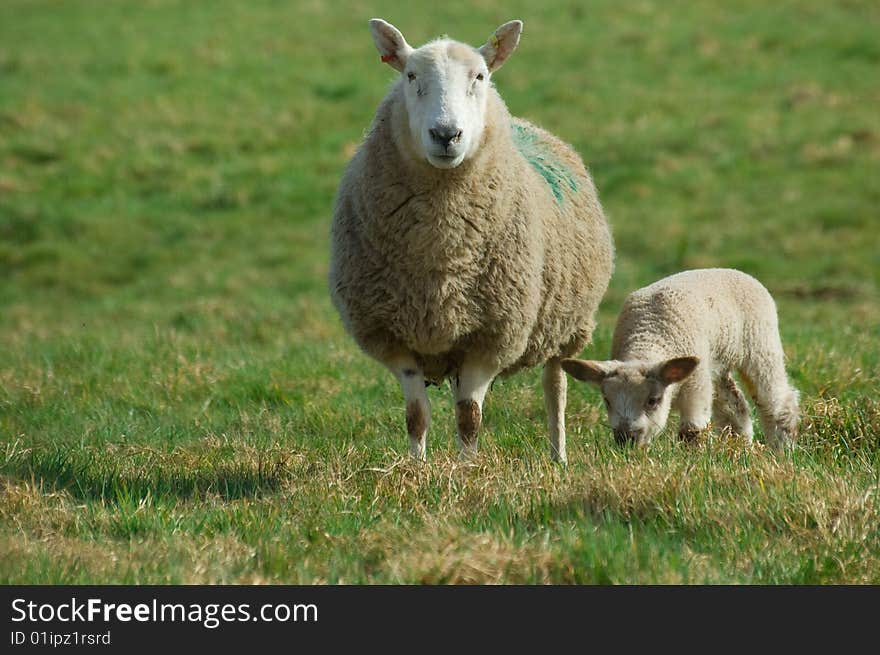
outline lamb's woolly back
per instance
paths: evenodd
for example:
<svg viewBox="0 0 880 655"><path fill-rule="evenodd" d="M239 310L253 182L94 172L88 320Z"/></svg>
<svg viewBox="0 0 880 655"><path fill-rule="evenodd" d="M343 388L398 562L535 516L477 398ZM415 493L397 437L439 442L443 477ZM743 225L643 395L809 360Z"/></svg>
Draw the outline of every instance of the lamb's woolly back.
<svg viewBox="0 0 880 655"><path fill-rule="evenodd" d="M775 302L765 287L755 278L737 270L716 268L684 271L664 278L632 293L626 298L615 327L611 356L616 359L646 359L688 354L732 360L741 357L756 341L776 336L777 316Z"/></svg>

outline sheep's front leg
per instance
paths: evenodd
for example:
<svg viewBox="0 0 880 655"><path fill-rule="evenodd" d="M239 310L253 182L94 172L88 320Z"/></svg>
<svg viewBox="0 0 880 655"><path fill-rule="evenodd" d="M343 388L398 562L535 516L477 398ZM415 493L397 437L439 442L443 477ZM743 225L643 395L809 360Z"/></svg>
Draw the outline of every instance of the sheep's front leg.
<svg viewBox="0 0 880 655"><path fill-rule="evenodd" d="M424 376L412 356L401 356L391 359L385 363L398 380L401 386L406 406L406 426L409 439L411 456L418 460L426 460L426 437L430 421L430 403L427 395Z"/></svg>
<svg viewBox="0 0 880 655"><path fill-rule="evenodd" d="M478 361L466 359L462 366L457 380L452 384L456 402L456 412L459 448L462 456L469 456L475 454L477 450L477 439L482 417L482 407L485 396L491 383L498 371L493 367Z"/></svg>
<svg viewBox="0 0 880 655"><path fill-rule="evenodd" d="M545 406L547 413L551 458L563 464L567 462L565 426L565 412L567 393L567 378L561 367L560 358L553 358L546 363L542 374L542 381Z"/></svg>

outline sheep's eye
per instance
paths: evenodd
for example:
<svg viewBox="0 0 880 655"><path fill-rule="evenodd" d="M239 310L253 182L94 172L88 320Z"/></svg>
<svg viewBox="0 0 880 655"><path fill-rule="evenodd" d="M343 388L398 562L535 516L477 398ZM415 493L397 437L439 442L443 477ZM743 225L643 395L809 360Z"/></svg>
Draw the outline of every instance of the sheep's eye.
<svg viewBox="0 0 880 655"><path fill-rule="evenodd" d="M650 397L647 399L646 406L650 409L654 409L659 405L660 401L660 397Z"/></svg>
<svg viewBox="0 0 880 655"><path fill-rule="evenodd" d="M480 73L476 75L476 79L480 81L483 81L484 79L484 74L482 73Z"/></svg>
<svg viewBox="0 0 880 655"><path fill-rule="evenodd" d="M414 73L410 72L407 75L409 81L411 82L415 80L416 79L416 75Z"/></svg>

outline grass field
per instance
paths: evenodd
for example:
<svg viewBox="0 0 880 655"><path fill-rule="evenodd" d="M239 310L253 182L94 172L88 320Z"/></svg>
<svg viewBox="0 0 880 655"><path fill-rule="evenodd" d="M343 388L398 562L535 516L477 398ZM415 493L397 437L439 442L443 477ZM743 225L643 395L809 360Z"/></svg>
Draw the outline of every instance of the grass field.
<svg viewBox="0 0 880 655"><path fill-rule="evenodd" d="M4 0L0 13L0 583L880 583L880 5L873 1L613 2L483 2L422 5L393 2ZM365 22L375 15L393 21L415 45L443 33L479 45L499 23L517 16L526 22L522 44L494 81L513 112L549 128L578 149L591 169L615 234L618 263L588 356L607 357L615 313L627 292L677 270L705 266L735 266L760 278L777 298L791 377L802 393L804 416L799 446L788 459L723 438L693 449L661 438L647 452L617 449L606 428L599 396L583 384L570 388L568 468L549 463L538 370L498 382L488 397L480 455L470 465L457 461L449 391L430 389L434 418L424 467L408 462L403 403L394 378L358 351L333 312L326 288L329 225L336 183L393 75L378 59Z"/></svg>

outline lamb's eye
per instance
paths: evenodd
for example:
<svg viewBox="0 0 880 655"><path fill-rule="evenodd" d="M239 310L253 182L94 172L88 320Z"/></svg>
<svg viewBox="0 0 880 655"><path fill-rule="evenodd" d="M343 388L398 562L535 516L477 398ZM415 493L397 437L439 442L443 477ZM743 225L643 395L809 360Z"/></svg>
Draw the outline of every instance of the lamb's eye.
<svg viewBox="0 0 880 655"><path fill-rule="evenodd" d="M476 79L480 81L483 81L484 79L484 74L482 73L480 73L476 75Z"/></svg>
<svg viewBox="0 0 880 655"><path fill-rule="evenodd" d="M407 75L409 81L411 82L415 80L416 79L416 75L414 73L410 72Z"/></svg>
<svg viewBox="0 0 880 655"><path fill-rule="evenodd" d="M659 405L660 401L660 397L655 396L653 397L649 397L646 402L646 407L650 409L654 409Z"/></svg>

